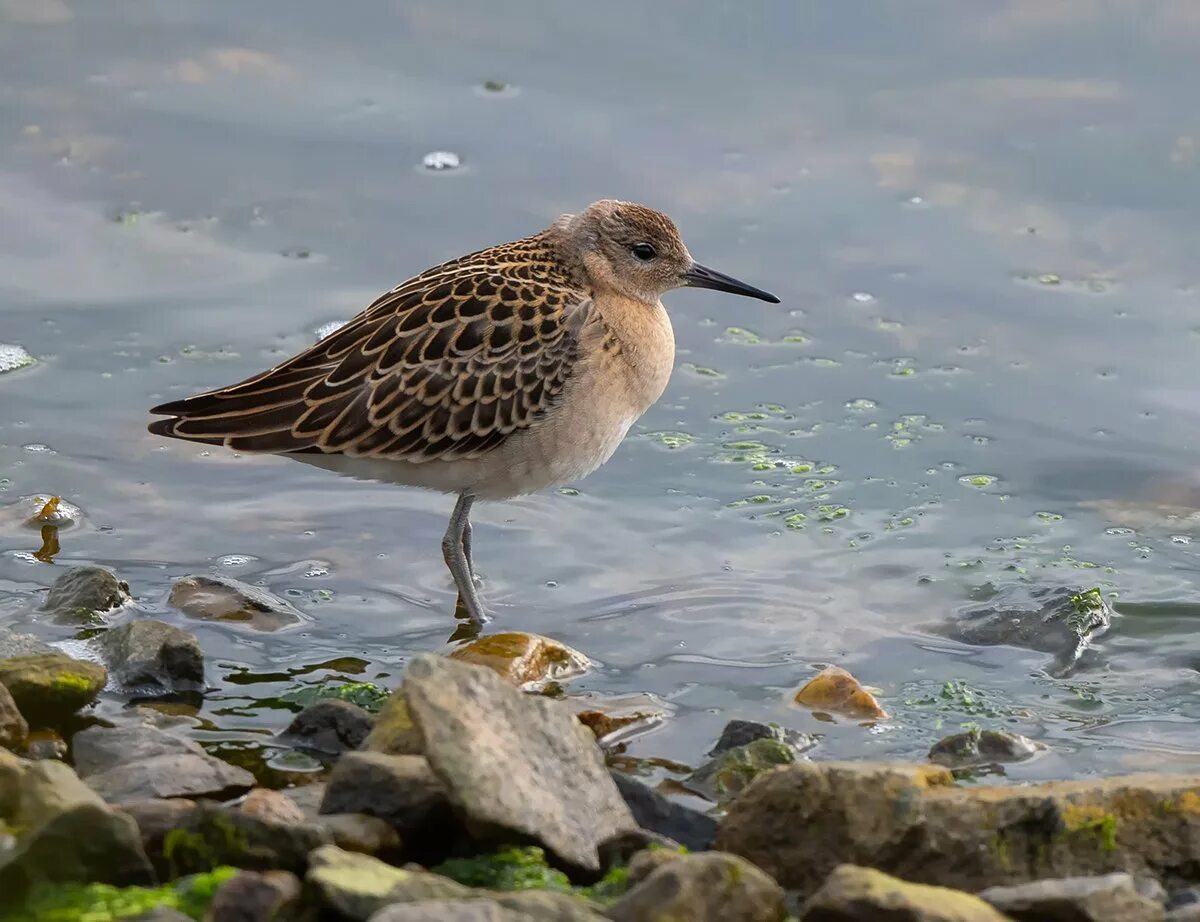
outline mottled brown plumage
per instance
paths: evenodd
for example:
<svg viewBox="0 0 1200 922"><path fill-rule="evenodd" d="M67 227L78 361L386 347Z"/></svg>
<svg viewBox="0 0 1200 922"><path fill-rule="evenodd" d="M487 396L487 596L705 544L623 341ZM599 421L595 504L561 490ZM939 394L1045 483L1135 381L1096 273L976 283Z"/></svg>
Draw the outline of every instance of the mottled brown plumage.
<svg viewBox="0 0 1200 922"><path fill-rule="evenodd" d="M445 262L398 285L341 328L284 363L240 383L155 407L151 412L168 416L148 427L155 434L253 452L285 454L346 473L460 493L443 549L470 615L483 617L470 565L468 513L474 497L503 498L583 476L607 459L635 419L657 399L666 384L674 352L670 323L658 297L675 286L707 287L774 301L775 297L694 263L671 219L645 206L605 200L576 215L565 215L542 233Z"/></svg>

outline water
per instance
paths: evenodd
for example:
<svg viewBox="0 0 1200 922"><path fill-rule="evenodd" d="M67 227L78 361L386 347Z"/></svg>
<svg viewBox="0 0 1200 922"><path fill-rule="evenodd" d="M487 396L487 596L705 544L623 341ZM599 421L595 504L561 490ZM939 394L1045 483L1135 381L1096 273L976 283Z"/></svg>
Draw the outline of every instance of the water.
<svg viewBox="0 0 1200 922"><path fill-rule="evenodd" d="M606 467L574 489L476 509L476 558L500 626L552 634L599 662L571 695L653 695L670 716L629 751L695 763L729 717L767 719L824 735L818 758L915 758L960 725L1008 726L1048 743L1050 754L1008 772L1014 778L1058 777L1149 767L1200 768L1195 518L1195 450L1200 427L1200 279L1197 275L1200 137L1194 104L1200 19L1189 0L1141 5L1084 0L832 5L627 3L588 6L423 2L348 9L305 1L233 7L9 0L0 12L0 340L28 348L38 364L0 376L0 504L56 493L83 509L50 566L36 557L42 537L10 514L0 522L0 619L55 640L72 636L36 613L40 593L64 566L95 561L117 569L148 613L183 622L164 602L172 579L191 572L221 572L274 590L311 618L298 630L269 634L195 623L216 689L197 712L177 707L199 740L304 769L269 746L289 715L276 698L299 683L341 674L393 684L412 653L446 648L454 599L438 544L451 503L446 497L341 479L299 464L165 443L145 433L149 405L244 377L306 346L321 325L345 319L402 278L444 258L530 232L600 196L645 200L675 216L697 259L779 294L779 307L692 290L670 296L680 364L668 391ZM984 588L1101 586L1119 615L1086 667L1066 679L1046 676L1044 654L1008 647L965 647L929 629L956 617ZM892 719L872 727L819 721L786 698L823 663L841 664L877 690ZM454 153L457 169L427 170L427 153ZM99 709L110 717L126 703L113 695Z"/></svg>

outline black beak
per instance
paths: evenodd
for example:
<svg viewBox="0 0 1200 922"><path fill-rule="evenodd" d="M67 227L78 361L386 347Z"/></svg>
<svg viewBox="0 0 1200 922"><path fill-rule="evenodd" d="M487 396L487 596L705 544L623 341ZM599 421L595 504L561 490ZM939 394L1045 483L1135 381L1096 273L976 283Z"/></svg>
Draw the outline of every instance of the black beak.
<svg viewBox="0 0 1200 922"><path fill-rule="evenodd" d="M770 293L694 262L691 268L684 276L687 287L706 288L758 299L771 303L780 303L780 299Z"/></svg>

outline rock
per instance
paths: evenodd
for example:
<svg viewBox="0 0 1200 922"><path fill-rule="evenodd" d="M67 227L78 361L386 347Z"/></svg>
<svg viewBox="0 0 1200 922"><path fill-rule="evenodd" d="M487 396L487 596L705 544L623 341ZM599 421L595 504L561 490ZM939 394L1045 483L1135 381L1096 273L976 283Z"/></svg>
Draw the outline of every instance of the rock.
<svg viewBox="0 0 1200 922"><path fill-rule="evenodd" d="M263 873L242 871L220 885L215 893L205 916L205 922L271 922L279 917L289 915L288 909L299 902L301 895L301 882L292 874L286 871L268 871Z"/></svg>
<svg viewBox="0 0 1200 922"><path fill-rule="evenodd" d="M19 830L34 830L79 805L102 805L102 801L76 774L69 766L55 762L30 762L0 752L0 820Z"/></svg>
<svg viewBox="0 0 1200 922"><path fill-rule="evenodd" d="M513 922L606 922L606 917L593 910L586 902L575 896L556 892L531 890L518 892L494 892L487 894L489 898L515 916Z"/></svg>
<svg viewBox="0 0 1200 922"><path fill-rule="evenodd" d="M674 849L664 848L646 848L634 854L629 861L627 867L627 884L631 888L645 879L662 866L678 859L683 856L684 852Z"/></svg>
<svg viewBox="0 0 1200 922"><path fill-rule="evenodd" d="M539 635L513 631L480 636L449 653L450 658L463 662L485 666L517 686L535 685L551 681L561 681L581 674L590 668L590 661L581 653L553 639Z"/></svg>
<svg viewBox="0 0 1200 922"><path fill-rule="evenodd" d="M66 719L95 700L105 684L107 676L105 669L98 664L74 659L61 652L56 651L49 653L24 654L0 660L0 684L6 686L17 706L27 721L37 724L41 723L54 724Z"/></svg>
<svg viewBox="0 0 1200 922"><path fill-rule="evenodd" d="M960 891L906 882L872 869L843 864L834 870L805 906L801 918L802 922L874 922L885 919L891 922L1007 922L1006 918L978 897Z"/></svg>
<svg viewBox="0 0 1200 922"><path fill-rule="evenodd" d="M116 809L131 817L137 825L144 851L153 864L160 878L167 879L171 871L163 855L163 843L167 834L179 825L180 819L195 807L195 801L180 798L163 800L154 799L122 803Z"/></svg>
<svg viewBox="0 0 1200 922"><path fill-rule="evenodd" d="M424 758L417 756L395 756L370 752L349 752L339 758L329 779L320 809L320 814L361 813L387 821L406 840L420 838L432 848L435 841L446 844L456 828L445 788Z"/></svg>
<svg viewBox="0 0 1200 922"><path fill-rule="evenodd" d="M1160 902L1147 898L1138 892L1131 876L1122 872L1101 876L1045 880L1013 886L992 887L979 893L979 897L1016 922L1161 922L1165 910Z"/></svg>
<svg viewBox="0 0 1200 922"><path fill-rule="evenodd" d="M577 722L564 703L522 693L490 670L425 653L412 659L404 676L403 689L411 716L422 735L428 763L447 788L449 798L477 840L508 841L531 838L543 844L564 863L591 872L600 871L599 845L624 833L638 831L632 816L609 774L591 733Z"/></svg>
<svg viewBox="0 0 1200 922"><path fill-rule="evenodd" d="M755 862L787 888L811 892L836 864L868 864L907 880L965 889L1119 871L1170 881L1195 879L1200 862L1200 776L1147 774L1019 786L953 786L947 769L913 765L801 762L762 776L732 802L713 844Z"/></svg>
<svg viewBox="0 0 1200 922"><path fill-rule="evenodd" d="M385 821L376 817L357 813L322 815L315 822L329 833L333 843L344 850L371 855L384 854L399 851L402 844L402 839L393 827Z"/></svg>
<svg viewBox="0 0 1200 922"><path fill-rule="evenodd" d="M168 600L171 605L191 618L242 624L255 631L270 632L294 626L304 620L303 615L290 604L266 591L231 578L222 576L192 575L177 580L172 587Z"/></svg>
<svg viewBox="0 0 1200 922"><path fill-rule="evenodd" d="M930 761L951 768L961 768L1001 763L1022 761L1045 749L1043 745L1018 734L1003 730L973 730L946 737L934 744L929 753Z"/></svg>
<svg viewBox="0 0 1200 922"><path fill-rule="evenodd" d="M0 746L13 750L17 749L24 741L29 732L29 727L5 685L0 684Z"/></svg>
<svg viewBox="0 0 1200 922"><path fill-rule="evenodd" d="M109 728L95 726L80 732L73 739L74 758L89 786L110 803L168 797L206 797L224 799L239 795L254 786L255 780L251 773L205 753L199 745L148 726Z"/></svg>
<svg viewBox="0 0 1200 922"><path fill-rule="evenodd" d="M1196 905L1191 905L1168 911L1164 918L1164 922L1200 922L1200 906Z"/></svg>
<svg viewBox="0 0 1200 922"><path fill-rule="evenodd" d="M889 717L870 692L863 688L856 678L841 667L829 666L807 682L794 696L794 702L815 711L836 713L859 719L883 719Z"/></svg>
<svg viewBox="0 0 1200 922"><path fill-rule="evenodd" d="M320 805L326 789L326 783L322 781L315 781L285 789L281 792L296 804L304 814L307 819L312 820L318 816Z"/></svg>
<svg viewBox="0 0 1200 922"><path fill-rule="evenodd" d="M783 922L785 911L783 890L760 870L744 860L731 855L711 852L700 855L687 855L661 865L608 908L607 915L615 922L667 922L674 919L685 919L691 922Z"/></svg>
<svg viewBox="0 0 1200 922"><path fill-rule="evenodd" d="M22 755L26 758L32 760L47 760L65 761L69 747L65 740L54 730L46 728L30 731L26 739Z"/></svg>
<svg viewBox="0 0 1200 922"><path fill-rule="evenodd" d="M366 750L395 755L424 755L424 743L420 732L415 725L409 712L407 700L401 690L396 690L390 697L377 716L374 725L361 747Z"/></svg>
<svg viewBox="0 0 1200 922"><path fill-rule="evenodd" d="M620 772L612 771L611 776L637 824L642 828L666 837L694 851L704 851L710 847L717 831L717 821L710 816L673 801L637 780Z"/></svg>
<svg viewBox="0 0 1200 922"><path fill-rule="evenodd" d="M319 895L322 905L355 922L368 919L376 912L393 903L418 902L425 900L457 900L473 897L471 889L446 878L428 872L396 868L370 856L349 852L328 844L310 853L306 882Z"/></svg>
<svg viewBox="0 0 1200 922"><path fill-rule="evenodd" d="M930 626L933 631L971 645L1010 645L1053 654L1048 670L1053 676L1065 676L1074 670L1092 641L1106 630L1111 622L1112 613L1099 591L1094 589L1079 593L1067 588L1044 588L1029 590L1022 586L999 593L985 605L964 611L959 618L948 624Z"/></svg>
<svg viewBox="0 0 1200 922"><path fill-rule="evenodd" d="M31 634L17 632L7 628L0 627L0 661L26 655L54 653L59 651L53 647Z"/></svg>
<svg viewBox="0 0 1200 922"><path fill-rule="evenodd" d="M171 692L193 692L205 690L203 655L197 638L189 632L155 619L137 619L108 630L98 639L98 645L114 677L125 687L153 686Z"/></svg>
<svg viewBox="0 0 1200 922"><path fill-rule="evenodd" d="M1173 910L1180 909L1194 905L1200 907L1200 889L1194 887L1186 887L1172 891L1165 902L1167 910Z"/></svg>
<svg viewBox="0 0 1200 922"><path fill-rule="evenodd" d="M725 726L718 741L708 754L714 756L726 751L748 744L760 739L772 739L789 746L798 755L815 747L818 741L812 735L774 724L766 724L753 721L739 720L731 720Z"/></svg>
<svg viewBox="0 0 1200 922"><path fill-rule="evenodd" d="M106 569L95 566L71 567L61 574L49 591L42 608L54 614L56 620L80 623L89 623L98 619L101 614L115 610L130 600L129 586Z"/></svg>
<svg viewBox="0 0 1200 922"><path fill-rule="evenodd" d="M776 739L765 738L721 752L686 778L684 784L690 789L715 802L723 803L746 788L756 777L779 766L794 763L797 759L795 752L790 746Z"/></svg>
<svg viewBox="0 0 1200 922"><path fill-rule="evenodd" d="M331 843L329 833L314 824L286 824L274 823L214 804L200 803L178 819L178 824L164 836L162 853L173 877L208 871L223 865L252 870L284 870L302 874L307 869L309 852Z"/></svg>
<svg viewBox="0 0 1200 922"><path fill-rule="evenodd" d="M294 801L278 791L265 788L253 788L236 808L242 813L269 822L279 824L297 824L306 822L306 817L303 811Z"/></svg>
<svg viewBox="0 0 1200 922"><path fill-rule="evenodd" d="M294 718L282 735L281 741L293 746L334 754L359 748L367 738L374 723L374 718L364 709L348 702L335 699L324 699L310 705Z"/></svg>
<svg viewBox="0 0 1200 922"><path fill-rule="evenodd" d="M514 914L496 903L486 899L479 898L462 900L437 900L387 906L370 916L370 922L527 922L528 916Z"/></svg>

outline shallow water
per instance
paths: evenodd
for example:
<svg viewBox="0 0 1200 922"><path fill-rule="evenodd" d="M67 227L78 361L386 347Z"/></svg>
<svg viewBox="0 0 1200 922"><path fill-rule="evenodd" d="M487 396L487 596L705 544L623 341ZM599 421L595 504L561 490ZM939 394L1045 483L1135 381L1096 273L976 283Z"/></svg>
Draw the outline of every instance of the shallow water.
<svg viewBox="0 0 1200 922"><path fill-rule="evenodd" d="M301 0L234 7L3 0L0 20L0 342L23 345L39 364L0 376L0 507L32 494L60 494L85 510L51 565L34 558L41 536L10 515L0 520L0 622L66 640L35 608L62 566L99 561L130 581L142 610L183 623L165 602L172 579L190 572L222 572L276 591L311 619L275 635L195 622L216 688L190 720L198 739L297 768L269 744L290 715L275 698L299 683L338 673L393 684L411 653L445 648L455 599L438 551L448 498L344 479L284 460L240 457L149 437L145 409L156 402L240 379L306 346L322 324L351 316L381 291L438 260L530 232L602 195L646 201L674 215L698 259L779 294L779 307L692 290L670 296L680 364L668 391L606 467L574 489L476 509L476 556L499 626L548 633L588 653L599 667L568 687L570 695L654 695L670 717L629 751L695 763L729 717L769 719L824 736L817 757L916 757L960 725L1008 726L1048 743L1049 754L1008 771L1013 778L1061 777L1148 767L1200 768L1198 666L1195 450L1200 429L1199 125L1194 104L1200 13L1191 1L1008 0L1002 3L716 4L588 5L413 2L353 10ZM931 632L990 587L1102 587L1119 614L1084 666L1070 678L1048 678L1043 654L1010 647L965 647ZM820 721L786 699L822 663L839 663L876 688L893 718L875 725ZM459 168L433 172L421 160L435 150L458 154ZM114 694L100 708L109 717L127 704Z"/></svg>

